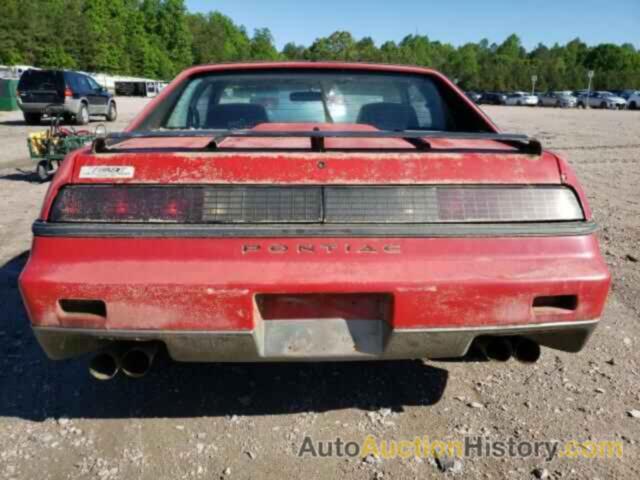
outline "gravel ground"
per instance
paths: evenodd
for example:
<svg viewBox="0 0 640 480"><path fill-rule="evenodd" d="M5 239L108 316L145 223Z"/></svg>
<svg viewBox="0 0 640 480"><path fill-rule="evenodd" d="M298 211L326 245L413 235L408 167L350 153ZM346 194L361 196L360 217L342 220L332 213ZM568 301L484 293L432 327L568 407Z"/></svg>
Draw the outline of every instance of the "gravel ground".
<svg viewBox="0 0 640 480"><path fill-rule="evenodd" d="M46 189L24 170L0 169L0 381L0 478L16 479L241 478L426 478L515 479L546 478L579 479L640 478L640 411L640 263L640 112L622 112L493 107L486 111L505 130L531 133L570 159L582 181L601 227L602 247L615 278L604 321L583 353L571 355L545 349L537 365L406 361L371 364L204 365L172 363L161 357L148 377L135 381L122 377L102 384L89 379L84 361L50 362L42 355L30 332L16 286L16 277L24 263L30 243L30 226ZM410 459L302 458L295 456L307 434L318 440L362 441L368 433L383 439L407 439L427 435L432 439L461 439L466 435L482 435L494 440L618 440L624 443L623 459L466 458L455 462ZM0 114L0 139L7 162L28 164L24 140L27 129L18 122L19 114ZM120 115L124 121L142 107L140 99L120 102Z"/></svg>

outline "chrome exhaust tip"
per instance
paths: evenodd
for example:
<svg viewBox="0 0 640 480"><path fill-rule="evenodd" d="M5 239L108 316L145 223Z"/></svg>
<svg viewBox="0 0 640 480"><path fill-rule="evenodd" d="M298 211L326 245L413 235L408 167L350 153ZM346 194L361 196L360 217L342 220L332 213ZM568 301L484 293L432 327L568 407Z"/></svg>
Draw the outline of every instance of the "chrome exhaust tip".
<svg viewBox="0 0 640 480"><path fill-rule="evenodd" d="M531 364L536 362L540 359L541 351L539 344L534 341L527 338L519 338L515 344L514 357L519 361L526 364Z"/></svg>
<svg viewBox="0 0 640 480"><path fill-rule="evenodd" d="M500 337L490 337L481 339L478 343L479 348L485 357L490 360L500 362L506 362L513 356L513 350L511 342L508 339Z"/></svg>
<svg viewBox="0 0 640 480"><path fill-rule="evenodd" d="M157 351L159 345L155 342L143 342L134 346L127 351L122 358L122 370L129 378L140 378L146 375L150 369Z"/></svg>
<svg viewBox="0 0 640 480"><path fill-rule="evenodd" d="M88 369L91 376L96 379L101 381L105 381L113 379L117 375L120 370L120 363L119 358L114 349L107 349L97 354L90 360Z"/></svg>

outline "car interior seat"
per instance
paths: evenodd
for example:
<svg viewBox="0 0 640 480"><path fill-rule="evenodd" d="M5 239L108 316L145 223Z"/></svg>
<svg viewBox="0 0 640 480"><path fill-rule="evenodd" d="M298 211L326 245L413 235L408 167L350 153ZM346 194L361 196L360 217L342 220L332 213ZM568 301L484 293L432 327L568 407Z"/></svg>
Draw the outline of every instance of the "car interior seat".
<svg viewBox="0 0 640 480"><path fill-rule="evenodd" d="M418 121L415 109L413 107L399 103L385 102L363 104L357 117L357 123L371 125L381 130L400 131L409 129L418 128Z"/></svg>
<svg viewBox="0 0 640 480"><path fill-rule="evenodd" d="M205 128L222 129L238 129L251 128L261 123L269 122L269 118L265 109L262 105L245 103L231 103L227 104L222 104L210 105L208 109Z"/></svg>

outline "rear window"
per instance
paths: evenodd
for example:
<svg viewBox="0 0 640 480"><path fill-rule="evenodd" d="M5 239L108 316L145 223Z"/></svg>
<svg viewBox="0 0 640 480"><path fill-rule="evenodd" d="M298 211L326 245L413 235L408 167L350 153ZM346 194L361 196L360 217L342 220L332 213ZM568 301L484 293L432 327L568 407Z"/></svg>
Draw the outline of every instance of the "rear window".
<svg viewBox="0 0 640 480"><path fill-rule="evenodd" d="M64 85L62 72L54 71L33 70L29 70L24 72L20 79L18 89L21 90L60 90Z"/></svg>
<svg viewBox="0 0 640 480"><path fill-rule="evenodd" d="M467 124L468 117L476 115L459 99L451 99L459 96L447 86L445 94L431 77L424 75L337 71L282 71L253 73L207 74L189 78L164 105L159 107L163 114L152 114L139 128L198 129L246 129L265 123L303 123L368 124L382 130L398 131L411 130L456 130L456 119L464 119Z"/></svg>

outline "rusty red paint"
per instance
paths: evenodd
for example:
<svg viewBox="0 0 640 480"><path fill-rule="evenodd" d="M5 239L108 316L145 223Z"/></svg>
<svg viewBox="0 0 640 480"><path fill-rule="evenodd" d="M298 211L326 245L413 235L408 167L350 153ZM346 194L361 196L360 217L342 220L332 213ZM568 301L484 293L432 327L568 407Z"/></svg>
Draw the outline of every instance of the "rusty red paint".
<svg viewBox="0 0 640 480"><path fill-rule="evenodd" d="M387 293L394 298L393 326L407 328L505 324L514 325L548 321L571 321L597 318L602 311L608 290L609 276L594 236L556 238L448 239L304 239L250 240L262 248L247 255L243 247L248 241L241 239L91 239L36 238L31 258L20 282L35 325L60 326L55 307L58 298L106 299L108 314L104 329L144 329L148 328L222 330L251 329L254 325L254 295L268 293ZM534 297L545 295L579 295L577 310L567 314L534 315L532 305ZM299 251L299 244L334 246L310 251ZM383 254L385 245L397 245L401 254ZM269 245L278 245L279 255L270 251Z"/></svg>

